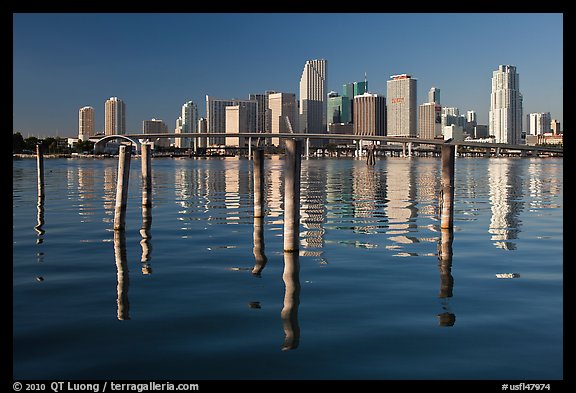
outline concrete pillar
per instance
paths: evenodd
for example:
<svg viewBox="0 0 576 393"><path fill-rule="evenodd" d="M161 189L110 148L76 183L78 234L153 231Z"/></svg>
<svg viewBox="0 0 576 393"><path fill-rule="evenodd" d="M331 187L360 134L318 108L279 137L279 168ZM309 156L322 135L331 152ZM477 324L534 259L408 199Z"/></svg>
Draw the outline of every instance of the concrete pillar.
<svg viewBox="0 0 576 393"><path fill-rule="evenodd" d="M129 320L129 302L128 298L129 276L126 254L126 236L125 231L114 231L114 245L115 259L117 271L117 316L118 320Z"/></svg>
<svg viewBox="0 0 576 393"><path fill-rule="evenodd" d="M454 145L442 145L442 153L441 160L442 164L441 183L441 229L449 229L453 228L454 185L455 168Z"/></svg>
<svg viewBox="0 0 576 393"><path fill-rule="evenodd" d="M119 158L117 178L117 188L115 206L114 226L114 230L125 230L125 220L127 200L131 153L126 151L126 146L122 145L119 149Z"/></svg>
<svg viewBox="0 0 576 393"><path fill-rule="evenodd" d="M38 142L36 146L37 166L38 197L45 197L44 180L44 166L43 147L42 142Z"/></svg>
<svg viewBox="0 0 576 393"><path fill-rule="evenodd" d="M298 348L299 343L300 331L298 320L298 312L300 296L299 263L299 257L298 253L284 252L284 264L283 279L285 286L285 293L283 307L281 313L281 318L285 337L282 349L284 351Z"/></svg>
<svg viewBox="0 0 576 393"><path fill-rule="evenodd" d="M293 139L286 139L285 144L286 153L285 160L285 169L284 174L285 178L284 207L284 252L298 252L299 248L299 228L300 196L300 188L302 141Z"/></svg>
<svg viewBox="0 0 576 393"><path fill-rule="evenodd" d="M251 159L252 157L252 137L248 137L248 158Z"/></svg>
<svg viewBox="0 0 576 393"><path fill-rule="evenodd" d="M265 174L264 167L264 151L262 148L258 148L253 151L253 159L254 193L254 217L264 217L264 197L265 193L264 174Z"/></svg>
<svg viewBox="0 0 576 393"><path fill-rule="evenodd" d="M310 138L306 138L305 155L306 158L309 158L310 154L309 153L310 142Z"/></svg>
<svg viewBox="0 0 576 393"><path fill-rule="evenodd" d="M151 207L152 203L152 187L151 154L151 145L147 143L141 143L141 161L142 183L142 206Z"/></svg>
<svg viewBox="0 0 576 393"><path fill-rule="evenodd" d="M267 258L264 253L264 237L263 233L264 225L264 218L260 217L254 217L253 236L254 247L253 248L253 252L255 259L255 264L252 270L252 274L259 277L261 276L261 272L264 268L267 263Z"/></svg>
<svg viewBox="0 0 576 393"><path fill-rule="evenodd" d="M411 157L412 155L412 142L408 142L408 157Z"/></svg>

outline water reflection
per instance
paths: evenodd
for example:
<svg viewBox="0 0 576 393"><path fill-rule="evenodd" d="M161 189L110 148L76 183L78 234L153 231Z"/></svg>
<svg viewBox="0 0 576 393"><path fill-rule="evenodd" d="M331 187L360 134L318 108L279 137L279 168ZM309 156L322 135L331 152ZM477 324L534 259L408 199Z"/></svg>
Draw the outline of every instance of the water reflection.
<svg viewBox="0 0 576 393"><path fill-rule="evenodd" d="M327 178L325 168L311 167L302 167L301 182L301 193L300 222L304 229L301 233L301 243L304 249L302 252L302 256L322 256L323 250L314 250L324 248L324 240L325 230L323 226L325 222L326 212L326 186Z"/></svg>
<svg viewBox="0 0 576 393"><path fill-rule="evenodd" d="M114 249L117 272L117 316L118 320L129 320L129 301L128 297L129 279L129 274L126 253L126 235L124 230L114 230Z"/></svg>
<svg viewBox="0 0 576 393"><path fill-rule="evenodd" d="M37 237L36 242L38 244L42 244L44 240L45 229L44 231L43 227L45 223L44 214L44 206L45 196L39 196L37 202L37 225L33 227L37 233Z"/></svg>
<svg viewBox="0 0 576 393"><path fill-rule="evenodd" d="M299 273L300 269L298 253L285 252L284 255L284 263L283 280L285 284L285 289L284 304L281 313L281 317L285 338L282 347L283 351L298 348L300 337L300 328L298 322L298 311L300 300L300 286Z"/></svg>
<svg viewBox="0 0 576 393"><path fill-rule="evenodd" d="M142 238L140 243L142 250L141 262L142 264L141 269L143 274L147 275L152 273L152 269L149 262L151 259L151 254L152 250L151 239L152 237L150 231L152 220L152 208L147 206L142 205L142 225L140 230L140 234Z"/></svg>
<svg viewBox="0 0 576 393"><path fill-rule="evenodd" d="M263 233L264 225L264 221L262 217L254 217L253 238L254 245L253 249L253 253L255 258L255 264L252 270L252 274L259 277L267 262L267 258L264 252L264 238Z"/></svg>
<svg viewBox="0 0 576 393"><path fill-rule="evenodd" d="M453 292L454 280L451 273L452 267L452 260L453 252L452 248L453 242L453 229L441 229L441 237L438 243L438 254L440 277L440 290L438 296L442 301L442 306L443 312L438 315L440 326L453 326L456 319L455 314L450 311L448 299L453 297Z"/></svg>
<svg viewBox="0 0 576 393"><path fill-rule="evenodd" d="M521 178L518 167L515 161L507 159L490 159L488 170L489 180L489 191L491 206L491 218L488 232L492 235L491 239L496 247L507 250L516 250L516 243L509 240L517 239L520 231L521 221L518 216L523 209L522 197L523 193L522 176Z"/></svg>

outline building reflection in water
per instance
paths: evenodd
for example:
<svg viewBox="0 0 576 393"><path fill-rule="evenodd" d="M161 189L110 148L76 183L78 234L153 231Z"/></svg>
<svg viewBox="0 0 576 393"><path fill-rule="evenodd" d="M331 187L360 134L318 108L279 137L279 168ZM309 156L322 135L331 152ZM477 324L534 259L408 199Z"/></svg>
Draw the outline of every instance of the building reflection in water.
<svg viewBox="0 0 576 393"><path fill-rule="evenodd" d="M395 245L386 246L389 249L395 249L399 251L394 256L410 256L415 254L407 252L401 250L403 246L418 242L418 239L412 236L407 235L416 228L416 219L418 215L418 210L416 206L416 190L414 178L414 161L410 159L408 160L391 160L387 161L386 172L386 197L387 201L386 214L388 218L388 229L385 234L392 235L388 237Z"/></svg>
<svg viewBox="0 0 576 393"><path fill-rule="evenodd" d="M262 217L254 217L253 241L254 243L253 252L255 259L255 264L252 270L252 274L259 277L267 262L267 258L264 252L264 238L263 233L264 225L264 221Z"/></svg>
<svg viewBox="0 0 576 393"><path fill-rule="evenodd" d="M275 225L279 225L283 224L283 201L284 179L282 174L283 172L283 162L278 155L272 155L265 163L265 214L270 224Z"/></svg>
<svg viewBox="0 0 576 393"><path fill-rule="evenodd" d="M302 169L301 180L301 191L300 223L304 229L301 233L301 244L304 249L300 251L302 256L321 256L323 253L325 230L323 226L326 216L326 188L327 176L326 169L308 165L304 165Z"/></svg>
<svg viewBox="0 0 576 393"><path fill-rule="evenodd" d="M298 348L300 337L300 328L298 322L298 311L300 300L300 284L299 273L300 269L299 260L299 256L297 252L284 252L284 264L283 279L285 286L285 293L283 307L281 313L281 318L285 337L282 349L284 351Z"/></svg>
<svg viewBox="0 0 576 393"><path fill-rule="evenodd" d="M114 230L114 249L117 272L117 316L118 320L129 320L129 302L128 298L129 278L129 274L126 255L126 235L124 230Z"/></svg>
<svg viewBox="0 0 576 393"><path fill-rule="evenodd" d="M454 281L451 271L452 267L452 258L453 252L452 248L453 240L453 229L441 229L441 237L438 243L438 254L440 277L440 289L438 297L442 300L442 306L443 312L438 315L440 326L453 326L456 319L455 314L450 311L449 302L449 298L452 298Z"/></svg>
<svg viewBox="0 0 576 393"><path fill-rule="evenodd" d="M106 217L103 218L103 222L108 223L113 223L115 207L116 187L117 187L116 176L116 169L110 166L104 167L104 179L103 190L104 188L103 197L104 202L103 204Z"/></svg>
<svg viewBox="0 0 576 393"><path fill-rule="evenodd" d="M141 262L142 264L141 269L143 274L147 275L152 273L152 269L149 262L151 259L151 254L152 250L151 239L152 238L150 230L151 229L152 217L151 213L152 211L152 207L142 206L142 225L140 230L140 234L142 238L140 243L142 250Z"/></svg>
<svg viewBox="0 0 576 393"><path fill-rule="evenodd" d="M490 159L488 170L490 203L491 209L491 218L488 232L492 235L491 239L496 247L507 250L516 250L516 243L509 240L517 239L520 231L521 222L518 217L523 208L522 195L523 190L522 182L522 178L517 171L517 164L506 157L501 159Z"/></svg>

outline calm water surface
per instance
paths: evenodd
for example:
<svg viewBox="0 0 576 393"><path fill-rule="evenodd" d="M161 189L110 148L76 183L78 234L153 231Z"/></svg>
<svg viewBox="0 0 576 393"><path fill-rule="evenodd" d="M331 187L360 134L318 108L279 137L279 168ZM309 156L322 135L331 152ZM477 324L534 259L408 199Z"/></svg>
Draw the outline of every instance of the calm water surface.
<svg viewBox="0 0 576 393"><path fill-rule="evenodd" d="M126 230L115 235L113 228L117 164L116 159L44 159L46 199L38 201L35 159L13 160L13 378L18 379L405 379L563 379L563 162L561 158L457 158L452 257L438 258L442 238L450 249L449 234L439 231L438 195L441 163L438 158L381 158L373 169L354 159L303 159L299 255L283 254L283 159L268 157L266 164L266 217L260 222L253 218L252 162L245 159L153 159L153 208L141 209L140 159L132 158ZM519 273L519 277L504 279L495 276L502 273Z"/></svg>

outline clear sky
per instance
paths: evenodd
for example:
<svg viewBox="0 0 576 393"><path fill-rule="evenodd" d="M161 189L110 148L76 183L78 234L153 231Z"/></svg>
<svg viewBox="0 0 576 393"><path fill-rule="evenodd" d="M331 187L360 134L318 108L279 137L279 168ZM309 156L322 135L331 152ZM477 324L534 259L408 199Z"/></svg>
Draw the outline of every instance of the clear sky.
<svg viewBox="0 0 576 393"><path fill-rule="evenodd" d="M95 125L97 132L104 129L104 102L114 95L126 103L127 128L129 133L141 133L143 120L162 119L172 132L184 102L191 100L198 105L200 116L205 116L205 95L221 98L248 98L249 94L273 90L299 94L299 81L306 59L326 59L328 63L328 89L341 93L343 83L363 80L366 72L370 92L386 95L386 82L391 75L406 73L417 79L418 104L426 102L428 90L433 86L441 89L441 105L458 107L461 114L475 109L480 124L488 124L492 73L501 64L516 65L520 79L520 89L524 99L524 115L533 112L551 112L551 117L563 123L563 14L559 13L244 13L13 13L13 131L26 136L78 137L78 110L85 105L95 109Z"/></svg>

